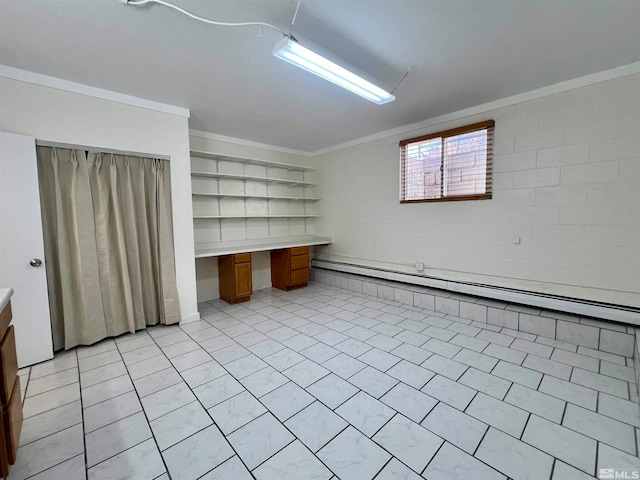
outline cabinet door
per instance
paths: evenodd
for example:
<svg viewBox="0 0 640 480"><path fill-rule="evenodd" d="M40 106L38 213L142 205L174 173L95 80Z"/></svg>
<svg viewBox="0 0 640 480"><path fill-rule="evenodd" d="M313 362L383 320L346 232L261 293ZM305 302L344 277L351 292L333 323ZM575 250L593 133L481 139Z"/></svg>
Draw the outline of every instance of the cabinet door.
<svg viewBox="0 0 640 480"><path fill-rule="evenodd" d="M235 264L235 279L236 297L243 297L251 295L252 291L252 286L251 263L241 263L239 264Z"/></svg>
<svg viewBox="0 0 640 480"><path fill-rule="evenodd" d="M14 387L9 404L6 408L4 415L4 424L6 431L6 446L8 453L8 462L13 465L16 461L17 454L23 422L23 412L21 399L20 380L18 375L15 382Z"/></svg>
<svg viewBox="0 0 640 480"><path fill-rule="evenodd" d="M3 405L8 405L14 386L18 369L18 364L16 354L16 346L14 330L14 326L11 324L4 338L0 344L0 364L2 372L2 382L0 382L0 399Z"/></svg>

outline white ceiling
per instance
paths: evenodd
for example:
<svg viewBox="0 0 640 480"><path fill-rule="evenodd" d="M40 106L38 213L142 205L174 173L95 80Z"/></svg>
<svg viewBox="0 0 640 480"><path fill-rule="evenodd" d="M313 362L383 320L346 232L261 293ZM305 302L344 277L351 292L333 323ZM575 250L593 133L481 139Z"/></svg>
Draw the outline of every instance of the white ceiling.
<svg viewBox="0 0 640 480"><path fill-rule="evenodd" d="M0 64L191 109L190 128L301 150L313 151L368 135L640 60L640 0L303 0L293 31L298 40L391 91L410 65L416 66L396 92L396 101L380 107L271 56L272 47L281 37L276 31L251 27L216 27L197 22L160 5L129 7L116 0L0 0ZM262 21L288 31L297 0L168 0L201 16L222 21Z"/></svg>

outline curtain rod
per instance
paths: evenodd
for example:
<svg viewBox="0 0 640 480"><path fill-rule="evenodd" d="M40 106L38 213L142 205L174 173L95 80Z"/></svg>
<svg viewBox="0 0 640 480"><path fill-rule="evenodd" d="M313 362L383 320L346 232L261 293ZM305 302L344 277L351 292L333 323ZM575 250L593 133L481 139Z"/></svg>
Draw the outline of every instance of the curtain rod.
<svg viewBox="0 0 640 480"><path fill-rule="evenodd" d="M40 140L36 140L36 145L38 146L60 148L65 148L83 150L95 153L105 153L152 158L164 160L170 160L170 157L166 155L162 155L147 153L127 151L88 146L47 141Z"/></svg>

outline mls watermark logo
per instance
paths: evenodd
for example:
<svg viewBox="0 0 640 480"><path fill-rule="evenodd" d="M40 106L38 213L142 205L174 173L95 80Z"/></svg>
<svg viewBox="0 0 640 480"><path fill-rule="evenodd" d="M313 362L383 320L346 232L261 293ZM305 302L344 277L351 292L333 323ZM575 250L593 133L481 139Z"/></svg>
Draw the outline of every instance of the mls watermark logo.
<svg viewBox="0 0 640 480"><path fill-rule="evenodd" d="M640 479L640 468L636 469L626 469L604 468L600 468L599 471L598 478L602 480L611 479L620 479L624 480L631 479Z"/></svg>

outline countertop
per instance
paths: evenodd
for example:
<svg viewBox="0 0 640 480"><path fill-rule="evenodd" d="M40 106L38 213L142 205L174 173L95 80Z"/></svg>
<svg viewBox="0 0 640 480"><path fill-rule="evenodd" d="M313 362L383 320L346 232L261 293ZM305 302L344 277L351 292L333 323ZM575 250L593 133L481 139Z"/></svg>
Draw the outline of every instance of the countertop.
<svg viewBox="0 0 640 480"><path fill-rule="evenodd" d="M9 301L11 297L13 294L13 289L11 288L3 288L1 289L0 290L0 311L2 311Z"/></svg>
<svg viewBox="0 0 640 480"><path fill-rule="evenodd" d="M274 250L295 247L306 246L327 245L332 243L332 239L328 237L324 237L304 236L305 237L290 237L232 242L223 242L203 244L196 244L195 253L195 258L202 258L228 255L232 254Z"/></svg>

